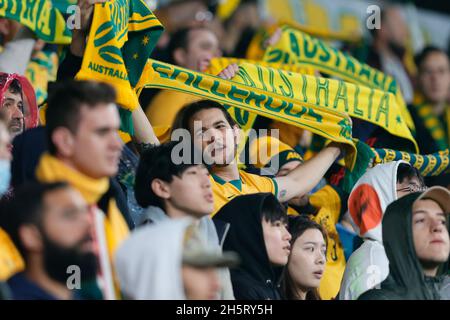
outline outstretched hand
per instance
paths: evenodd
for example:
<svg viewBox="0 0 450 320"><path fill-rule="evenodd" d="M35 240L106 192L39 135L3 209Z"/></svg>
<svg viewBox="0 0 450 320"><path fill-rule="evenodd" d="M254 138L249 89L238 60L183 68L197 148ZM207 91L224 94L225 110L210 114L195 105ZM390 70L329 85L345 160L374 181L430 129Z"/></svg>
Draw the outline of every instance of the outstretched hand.
<svg viewBox="0 0 450 320"><path fill-rule="evenodd" d="M230 64L218 74L219 77L224 79L229 80L233 78L237 73L239 70L239 66L236 64Z"/></svg>

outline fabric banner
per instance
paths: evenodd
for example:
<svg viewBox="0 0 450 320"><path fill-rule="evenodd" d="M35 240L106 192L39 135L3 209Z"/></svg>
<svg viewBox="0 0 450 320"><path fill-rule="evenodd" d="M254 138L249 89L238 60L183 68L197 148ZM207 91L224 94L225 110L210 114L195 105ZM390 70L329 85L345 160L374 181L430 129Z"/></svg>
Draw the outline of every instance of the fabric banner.
<svg viewBox="0 0 450 320"><path fill-rule="evenodd" d="M246 63L241 63L239 73L244 80L248 78L252 79L251 75L255 75L260 81L256 82L246 81L250 86L259 88L301 102L302 104L312 108L318 106L342 113L347 113L351 116L370 122L379 126L396 136L409 140L416 150L418 150L416 142L398 110L395 97L391 93L346 82L341 80L329 79L302 74L295 73Z"/></svg>
<svg viewBox="0 0 450 320"><path fill-rule="evenodd" d="M36 34L38 38L50 43L67 44L71 43L71 33L66 25L66 21L61 12L53 6L52 1L48 0L0 0L0 17L3 17L14 20L31 29Z"/></svg>
<svg viewBox="0 0 450 320"><path fill-rule="evenodd" d="M93 18L85 53L83 58L82 67L76 78L86 80L94 80L106 82L115 87L117 94L117 102L122 108L131 112L139 105L138 97L133 89L140 78L144 67L150 54L164 28L142 0L117 0L95 5ZM130 113L127 118L132 118Z"/></svg>
<svg viewBox="0 0 450 320"><path fill-rule="evenodd" d="M403 160L409 163L420 171L421 174L426 177L429 176L437 176L443 173L450 172L450 168L449 149L432 154L428 155L411 154L406 152L398 151L390 149L372 149L375 155L374 160L374 164L385 163L393 161Z"/></svg>
<svg viewBox="0 0 450 320"><path fill-rule="evenodd" d="M290 64L270 63L246 59L234 58L215 58L212 59L209 67L205 72L212 75L217 75L224 69L231 64L236 64L240 65L246 63L257 64L264 67L271 67L276 69L280 69L297 73L312 75L314 74L314 69L307 66L299 66ZM231 106L227 110L238 124L239 124L242 130L241 140L238 147L238 155L243 150L247 141L249 131L253 126L257 116L256 114ZM233 80L243 84L245 84L244 78L238 74Z"/></svg>
<svg viewBox="0 0 450 320"><path fill-rule="evenodd" d="M344 80L353 83L366 86L370 88L386 91L395 95L397 107L403 120L409 128L414 129L413 121L404 101L401 92L394 79L380 71L360 62L353 57L336 49L322 41L296 29L286 25L282 26L282 35L279 41L274 45L267 48L264 58L264 61L276 63L292 64L310 66L326 74L339 77Z"/></svg>
<svg viewBox="0 0 450 320"><path fill-rule="evenodd" d="M327 139L345 144L350 148L346 158L346 165L352 169L355 159L355 147L352 141L350 120L348 116L332 109L295 99L293 93L293 87L282 71L244 63L240 66L238 75L243 83L222 79L218 77L200 73L150 59L137 86L138 91L145 87L174 90L214 100L227 106L231 106L306 129ZM275 81L276 73L279 78Z"/></svg>

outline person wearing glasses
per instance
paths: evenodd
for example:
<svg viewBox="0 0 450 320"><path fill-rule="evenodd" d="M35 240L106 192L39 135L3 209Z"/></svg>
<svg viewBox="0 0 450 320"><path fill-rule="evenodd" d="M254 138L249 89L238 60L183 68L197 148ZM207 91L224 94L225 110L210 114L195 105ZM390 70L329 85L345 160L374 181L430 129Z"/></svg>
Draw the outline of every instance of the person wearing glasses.
<svg viewBox="0 0 450 320"><path fill-rule="evenodd" d="M389 275L389 263L382 243L382 219L387 206L394 201L412 193L425 191L426 187L423 179L417 169L402 160L378 165L368 170L357 182L349 196L347 218L359 236L363 239L363 243L349 258L341 285L339 299L344 300L355 300L366 291L379 286Z"/></svg>

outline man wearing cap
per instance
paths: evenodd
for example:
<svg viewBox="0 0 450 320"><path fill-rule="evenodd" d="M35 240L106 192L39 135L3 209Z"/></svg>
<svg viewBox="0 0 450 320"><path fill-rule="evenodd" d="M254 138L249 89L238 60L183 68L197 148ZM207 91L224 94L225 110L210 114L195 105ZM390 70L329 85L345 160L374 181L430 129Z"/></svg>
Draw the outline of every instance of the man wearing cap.
<svg viewBox="0 0 450 320"><path fill-rule="evenodd" d="M235 266L238 262L237 256L232 253L223 253L212 250L207 246L191 218L183 218L181 219L171 219L155 224L148 225L138 229L128 238L118 250L115 259L118 276L124 296L129 299L142 300L207 300L219 298L220 284L216 268Z"/></svg>
<svg viewBox="0 0 450 320"><path fill-rule="evenodd" d="M422 193L414 193L401 198L388 206L385 213L382 224L382 232L383 242L389 262L389 276L380 286L365 293L358 298L362 300L430 300L449 299L446 293L445 283L448 283L448 261L450 250L448 214L450 213L450 191L442 187L435 186Z"/></svg>

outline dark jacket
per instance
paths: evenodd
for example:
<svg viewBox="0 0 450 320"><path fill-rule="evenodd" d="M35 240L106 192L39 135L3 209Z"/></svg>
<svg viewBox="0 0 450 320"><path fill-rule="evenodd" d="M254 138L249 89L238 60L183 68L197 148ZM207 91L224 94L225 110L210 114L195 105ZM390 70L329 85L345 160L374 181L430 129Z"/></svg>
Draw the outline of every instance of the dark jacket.
<svg viewBox="0 0 450 320"><path fill-rule="evenodd" d="M447 264L441 266L436 277L428 277L424 275L422 267L415 251L412 229L412 207L414 202L421 193L414 193L406 196L394 202L387 207L386 212L383 218L382 227L383 244L389 261L389 275L387 279L381 283L381 288L369 290L358 298L361 300L439 300L440 296L439 292L444 283L444 272L448 269Z"/></svg>
<svg viewBox="0 0 450 320"><path fill-rule="evenodd" d="M279 300L281 299L278 289L278 285L281 273L281 268L272 266L269 260L265 245L262 226L262 221L261 210L264 200L268 197L273 197L273 195L268 193L255 194L236 197L224 206L213 218L212 220L230 223L230 227L224 242L223 247L223 251L235 251L241 257L241 263L238 269L230 269L234 295L237 300Z"/></svg>

